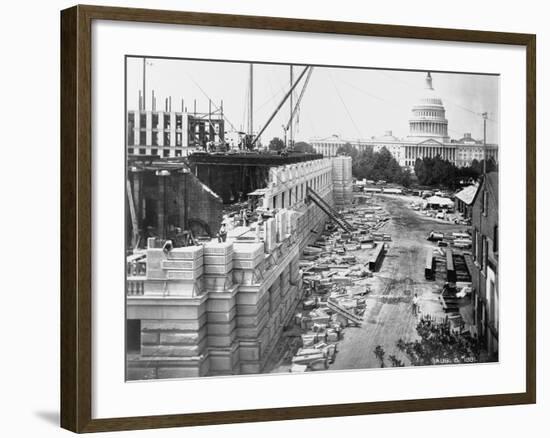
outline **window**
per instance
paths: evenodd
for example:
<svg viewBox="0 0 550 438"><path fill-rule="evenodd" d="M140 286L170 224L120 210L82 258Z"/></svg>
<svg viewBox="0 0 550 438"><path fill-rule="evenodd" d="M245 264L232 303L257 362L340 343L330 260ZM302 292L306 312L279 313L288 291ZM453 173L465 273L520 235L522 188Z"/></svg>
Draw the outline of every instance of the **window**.
<svg viewBox="0 0 550 438"><path fill-rule="evenodd" d="M275 196L274 195L273 199L272 203L273 201L272 208L275 209L276 209L276 206L277 196Z"/></svg>
<svg viewBox="0 0 550 438"><path fill-rule="evenodd" d="M140 148L139 151L139 155L146 155L146 149L144 148Z"/></svg>
<svg viewBox="0 0 550 438"><path fill-rule="evenodd" d="M284 208L285 202L285 194L284 192L280 195L282 196L281 201L281 207Z"/></svg>
<svg viewBox="0 0 550 438"><path fill-rule="evenodd" d="M482 246L482 253L481 264L483 273L486 274L487 265L488 247L488 242L485 236L482 236L481 242Z"/></svg>
<svg viewBox="0 0 550 438"><path fill-rule="evenodd" d="M140 134L139 144L142 145L146 145L146 131L141 129Z"/></svg>
<svg viewBox="0 0 550 438"><path fill-rule="evenodd" d="M487 215L488 207L488 194L486 190L483 191L482 206L482 212L485 216Z"/></svg>
<svg viewBox="0 0 550 438"><path fill-rule="evenodd" d="M493 327L498 330L499 323L498 300L498 296L495 285L496 286L494 281L490 281L489 294L491 302L491 318Z"/></svg>
<svg viewBox="0 0 550 438"><path fill-rule="evenodd" d="M493 252L496 253L498 252L498 227L499 226L495 225L493 231Z"/></svg>
<svg viewBox="0 0 550 438"><path fill-rule="evenodd" d="M170 153L169 149L164 149L163 152L163 157L169 157L169 151Z"/></svg>
<svg viewBox="0 0 550 438"><path fill-rule="evenodd" d="M474 228L474 234L473 243L472 241L473 246L472 250L474 262L479 260L478 251L479 246L478 243L478 233L477 229Z"/></svg>
<svg viewBox="0 0 550 438"><path fill-rule="evenodd" d="M176 115L176 127L177 129L181 129L182 127L182 115Z"/></svg>
<svg viewBox="0 0 550 438"><path fill-rule="evenodd" d="M134 154L134 148L128 148L128 154L130 155Z"/></svg>
<svg viewBox="0 0 550 438"><path fill-rule="evenodd" d="M170 133L168 132L164 132L163 139L164 146L170 146Z"/></svg>
<svg viewBox="0 0 550 438"><path fill-rule="evenodd" d="M133 124L131 128L129 124L127 132L128 139L127 137L127 144L130 145L134 145L135 143L135 135L133 126Z"/></svg>
<svg viewBox="0 0 550 438"><path fill-rule="evenodd" d="M147 116L146 118L146 113L141 113L140 116L140 129L146 129L146 122Z"/></svg>
<svg viewBox="0 0 550 438"><path fill-rule="evenodd" d="M135 141L134 129L135 127L135 114L133 113L129 113L128 115L128 119L127 132L128 138L127 140L129 145L134 145Z"/></svg>

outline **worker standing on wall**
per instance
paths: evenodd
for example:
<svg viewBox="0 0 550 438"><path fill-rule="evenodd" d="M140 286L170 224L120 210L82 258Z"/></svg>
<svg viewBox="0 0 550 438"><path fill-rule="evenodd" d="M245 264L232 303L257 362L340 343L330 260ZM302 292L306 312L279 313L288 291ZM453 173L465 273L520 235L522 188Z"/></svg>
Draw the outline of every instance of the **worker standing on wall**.
<svg viewBox="0 0 550 438"><path fill-rule="evenodd" d="M220 229L218 233L218 242L224 242L226 241L227 235L226 225L227 224L223 223L220 228Z"/></svg>

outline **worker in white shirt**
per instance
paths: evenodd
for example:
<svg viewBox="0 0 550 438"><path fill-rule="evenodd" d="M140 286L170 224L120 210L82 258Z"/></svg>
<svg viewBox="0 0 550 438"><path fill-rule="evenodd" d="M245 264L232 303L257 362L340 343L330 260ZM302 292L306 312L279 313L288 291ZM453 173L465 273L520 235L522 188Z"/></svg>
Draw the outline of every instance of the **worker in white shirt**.
<svg viewBox="0 0 550 438"><path fill-rule="evenodd" d="M415 292L415 294L412 301L412 312L414 316L418 315L419 307L419 298L417 294Z"/></svg>

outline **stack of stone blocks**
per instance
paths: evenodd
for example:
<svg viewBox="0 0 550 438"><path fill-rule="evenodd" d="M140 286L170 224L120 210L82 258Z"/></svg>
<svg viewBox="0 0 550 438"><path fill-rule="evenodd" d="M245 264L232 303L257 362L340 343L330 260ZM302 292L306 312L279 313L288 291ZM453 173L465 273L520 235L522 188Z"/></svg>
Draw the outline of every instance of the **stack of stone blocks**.
<svg viewBox="0 0 550 438"><path fill-rule="evenodd" d="M133 369L138 369L141 376L145 367L152 378L170 378L257 373L263 370L271 350L276 344L298 301L301 288L298 266L298 246L291 236L295 229L296 217L286 211L282 211L266 223L264 241L209 242L201 246L175 248L169 251L151 247L147 251L147 271L143 295L129 301L129 317L141 320L141 354L139 360L133 360L128 367L130 378Z"/></svg>
<svg viewBox="0 0 550 438"><path fill-rule="evenodd" d="M351 205L353 196L352 177L352 158L348 156L338 156L333 158L333 169L332 173L333 179L333 185L334 203L336 208L343 208Z"/></svg>
<svg viewBox="0 0 550 438"><path fill-rule="evenodd" d="M204 270L203 259L203 246L191 246L166 252L159 248L149 248L147 252L147 279L144 283L144 295L133 301L134 305L128 307L129 317L141 320L141 359L128 366L128 378L132 377L133 366L140 375L145 371L153 378L195 377L209 373L209 363L205 354L207 342L206 297L203 291L202 279Z"/></svg>
<svg viewBox="0 0 550 438"><path fill-rule="evenodd" d="M289 321L300 298L302 287L299 269L299 256L306 245L317 238L323 230L327 215L313 202L300 204L298 211L291 209L279 209L273 218L267 219L262 226L256 226L256 241L209 242L201 246L175 248L167 252L150 244L147 251L147 271L143 295L128 298L128 319L141 319L141 357L128 364L128 378L134 369L139 369L139 375L143 375L143 368L151 378L174 378L210 375L245 374L262 372L270 353L281 336L283 328ZM334 186L347 190L346 185L348 181L351 195L351 160L347 162L345 157L336 157L341 160L331 168ZM328 204L333 205L333 184L326 184L318 193ZM299 170L321 168L327 164L301 163ZM297 167L290 170L291 180L298 176ZM278 172L269 177L286 179L286 175L280 176ZM338 191L338 201L348 199Z"/></svg>

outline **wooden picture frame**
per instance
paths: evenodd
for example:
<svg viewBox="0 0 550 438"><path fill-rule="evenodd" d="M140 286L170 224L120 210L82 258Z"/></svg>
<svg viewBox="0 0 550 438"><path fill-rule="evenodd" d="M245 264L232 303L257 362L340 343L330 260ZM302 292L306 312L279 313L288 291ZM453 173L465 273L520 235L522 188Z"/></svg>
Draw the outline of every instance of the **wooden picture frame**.
<svg viewBox="0 0 550 438"><path fill-rule="evenodd" d="M76 6L61 12L61 379L61 426L75 432L90 432L265 421L359 415L536 403L536 154L535 150L536 128L536 39L535 35L525 34L403 26L202 13L89 6ZM526 294L526 391L522 393L360 403L169 415L92 419L92 255L92 156L91 152L92 118L91 72L92 68L91 36L93 20L104 20L270 30L363 36L497 44L522 46L526 48L526 138L527 176Z"/></svg>

